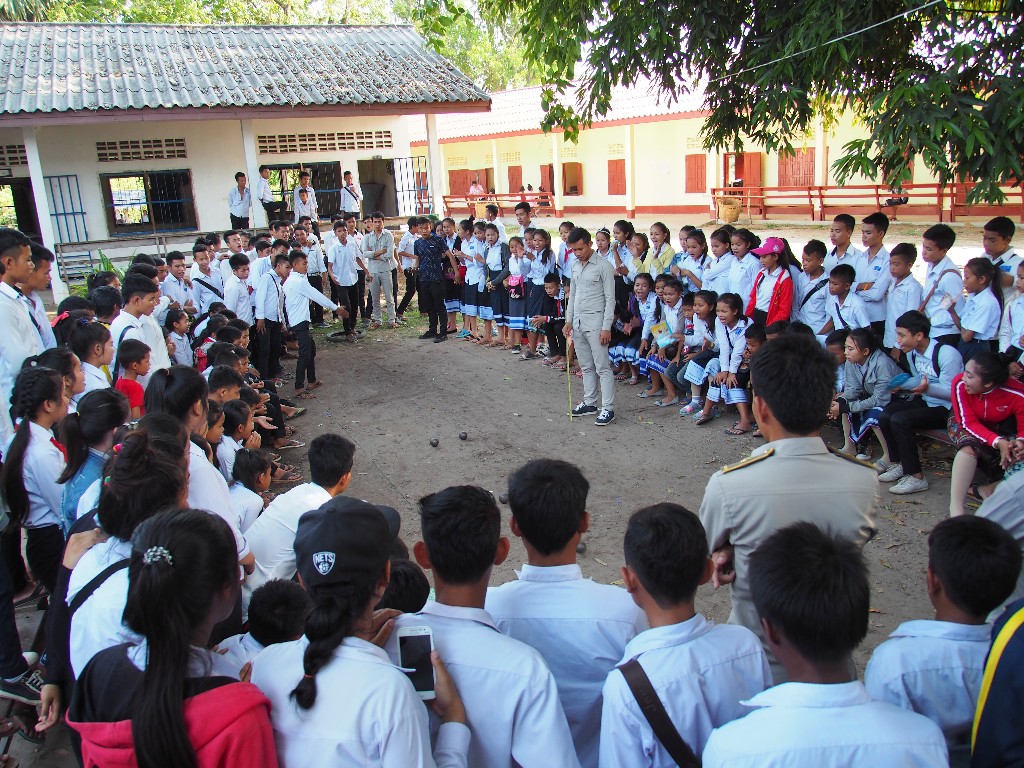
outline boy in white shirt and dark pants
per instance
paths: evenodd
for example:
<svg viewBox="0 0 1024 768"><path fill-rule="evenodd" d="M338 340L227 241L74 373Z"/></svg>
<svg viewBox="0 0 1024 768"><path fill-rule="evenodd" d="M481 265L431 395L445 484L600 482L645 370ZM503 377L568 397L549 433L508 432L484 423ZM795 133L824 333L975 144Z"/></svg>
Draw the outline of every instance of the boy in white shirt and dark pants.
<svg viewBox="0 0 1024 768"><path fill-rule="evenodd" d="M988 615L1013 593L1021 567L1021 549L1006 529L988 519L967 515L942 520L928 536L929 562L926 578L928 595L935 610L935 619L905 621L874 651L865 671L865 686L870 697L925 716L939 726L946 737L953 764L967 766L970 756L971 732L991 639L991 626L986 623Z"/></svg>
<svg viewBox="0 0 1024 768"><path fill-rule="evenodd" d="M318 388L323 384L316 378L315 365L316 347L310 331L310 301L334 312L338 310L338 305L311 287L306 277L307 265L307 256L301 251L291 251L289 258L293 272L284 283L284 318L298 343L298 356L295 375L295 396L302 399L311 399L315 397L311 390Z"/></svg>
<svg viewBox="0 0 1024 768"><path fill-rule="evenodd" d="M664 503L638 510L630 519L625 533L623 579L634 601L643 608L652 627L629 642L619 668L611 671L605 684L601 728L601 768L639 765L666 768L678 764L657 731L651 725L636 693L651 695L644 687L649 686L668 714L673 728L695 757L700 755L712 730L748 713L750 708L740 703L771 686L772 680L768 662L758 637L745 627L727 624L716 625L694 610L697 587L709 581L713 570L705 531L697 516L679 505Z"/></svg>
<svg viewBox="0 0 1024 768"><path fill-rule="evenodd" d="M590 522L586 507L589 483L578 468L562 460L538 459L518 468L508 479L508 499L512 512L511 531L523 540L529 560L516 575L519 579L488 590L486 608L502 632L535 648L542 655L553 673L581 766L597 768L601 719L601 691L607 676L621 658L628 642L647 627L644 615L624 589L585 579L577 562L577 547Z"/></svg>
<svg viewBox="0 0 1024 768"><path fill-rule="evenodd" d="M790 768L825 768L856 765L913 768L939 768L948 765L946 744L940 728L923 716L872 700L853 672L851 654L867 634L871 593L866 562L856 543L831 536L810 522L799 522L775 532L754 551L750 564L750 586L770 652L784 665L788 681L742 702L756 711L713 731L703 754L703 768L751 768L774 765Z"/></svg>

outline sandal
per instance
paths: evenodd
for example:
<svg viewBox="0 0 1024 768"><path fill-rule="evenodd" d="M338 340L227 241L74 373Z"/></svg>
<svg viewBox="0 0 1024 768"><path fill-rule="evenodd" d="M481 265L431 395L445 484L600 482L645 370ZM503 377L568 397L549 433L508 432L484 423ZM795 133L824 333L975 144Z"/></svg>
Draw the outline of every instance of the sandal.
<svg viewBox="0 0 1024 768"><path fill-rule="evenodd" d="M297 432L296 428L285 425L285 437L291 437Z"/></svg>
<svg viewBox="0 0 1024 768"><path fill-rule="evenodd" d="M272 478L272 482L279 484L288 484L302 482L302 476L297 472L284 473L284 476L279 478Z"/></svg>
<svg viewBox="0 0 1024 768"><path fill-rule="evenodd" d="M319 381L309 382L306 387L307 391L311 391L320 387L323 386L323 382Z"/></svg>
<svg viewBox="0 0 1024 768"><path fill-rule="evenodd" d="M640 398L656 398L664 395L666 391L663 389L655 391L649 390L642 391L636 395Z"/></svg>
<svg viewBox="0 0 1024 768"><path fill-rule="evenodd" d="M754 429L755 430L751 433L752 437L759 438L763 438L763 435L759 427Z"/></svg>
<svg viewBox="0 0 1024 768"><path fill-rule="evenodd" d="M305 414L309 410L304 407L300 407L291 415L285 417L285 420L291 420L299 417Z"/></svg>
<svg viewBox="0 0 1024 768"><path fill-rule="evenodd" d="M297 448L306 446L305 443L298 441L292 440L288 440L285 444L281 445L275 446L275 450L284 450Z"/></svg>
<svg viewBox="0 0 1024 768"><path fill-rule="evenodd" d="M640 380L638 376L631 376L625 383L630 386L633 386L638 384Z"/></svg>
<svg viewBox="0 0 1024 768"><path fill-rule="evenodd" d="M987 497L982 497L980 490L980 484L976 483L972 483L969 487L967 494L967 498L978 503L983 503Z"/></svg>
<svg viewBox="0 0 1024 768"><path fill-rule="evenodd" d="M670 399L662 399L656 400L654 404L658 407L665 407L674 406L679 404L679 400L678 395Z"/></svg>
<svg viewBox="0 0 1024 768"><path fill-rule="evenodd" d="M567 366L563 363L556 363L551 367L560 372L567 372Z"/></svg>
<svg viewBox="0 0 1024 768"><path fill-rule="evenodd" d="M715 416L710 412L700 416L695 422L697 426L702 426L711 422L715 419Z"/></svg>
<svg viewBox="0 0 1024 768"><path fill-rule="evenodd" d="M316 395L306 389L301 390L297 390L295 394L295 398L307 400L310 399L315 399Z"/></svg>
<svg viewBox="0 0 1024 768"><path fill-rule="evenodd" d="M625 373L619 373L614 376L615 381L624 381L628 379L629 378L629 374Z"/></svg>
<svg viewBox="0 0 1024 768"><path fill-rule="evenodd" d="M733 426L733 427L723 430L724 434L733 436L737 436L745 434L751 431L752 428L741 429L737 426Z"/></svg>

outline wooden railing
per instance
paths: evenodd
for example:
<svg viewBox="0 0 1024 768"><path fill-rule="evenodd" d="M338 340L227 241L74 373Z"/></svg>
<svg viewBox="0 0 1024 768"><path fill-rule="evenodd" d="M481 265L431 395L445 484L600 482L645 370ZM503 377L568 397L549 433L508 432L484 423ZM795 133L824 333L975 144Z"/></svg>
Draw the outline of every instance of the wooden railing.
<svg viewBox="0 0 1024 768"><path fill-rule="evenodd" d="M974 184L958 183L949 185L931 184L906 184L896 192L883 185L739 187L712 188L711 192L714 203L721 197L735 197L740 202L744 216L766 218L770 215L807 215L813 220L824 220L841 212L863 214L878 211L928 217L941 221L955 221L957 217L993 215L1016 215L1024 223L1024 187L1003 188L1008 200L1001 205L983 204L967 205L966 194Z"/></svg>
<svg viewBox="0 0 1024 768"><path fill-rule="evenodd" d="M443 196L444 207L446 216L459 215L464 211L469 214L482 218L482 212L485 205L494 204L499 207L499 216L503 216L513 210L515 205L521 202L528 202L534 208L546 209L550 211L554 210L553 194L546 192L524 192L522 193L471 195L449 195Z"/></svg>

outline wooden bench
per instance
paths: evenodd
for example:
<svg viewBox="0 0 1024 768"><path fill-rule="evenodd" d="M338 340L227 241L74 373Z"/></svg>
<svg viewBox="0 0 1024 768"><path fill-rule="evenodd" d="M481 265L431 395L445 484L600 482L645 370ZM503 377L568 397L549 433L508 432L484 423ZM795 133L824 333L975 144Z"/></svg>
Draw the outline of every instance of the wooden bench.
<svg viewBox="0 0 1024 768"><path fill-rule="evenodd" d="M946 430L930 429L932 430L916 430L915 434L923 438L937 442L944 445L953 446L955 445Z"/></svg>

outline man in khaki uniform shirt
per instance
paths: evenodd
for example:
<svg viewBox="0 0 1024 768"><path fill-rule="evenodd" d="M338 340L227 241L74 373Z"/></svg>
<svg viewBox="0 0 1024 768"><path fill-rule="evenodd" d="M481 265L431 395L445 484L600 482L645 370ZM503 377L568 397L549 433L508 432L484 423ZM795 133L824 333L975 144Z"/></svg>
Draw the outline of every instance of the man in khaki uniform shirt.
<svg viewBox="0 0 1024 768"><path fill-rule="evenodd" d="M595 254L590 233L582 228L575 228L569 234L567 244L575 253L577 260L572 269L570 293L566 308L563 334L572 339L583 374L584 386L584 398L570 413L575 417L597 414L595 425L604 426L614 421L614 380L609 357L609 348L614 311L614 268L605 258L590 258ZM596 407L599 380L602 401L600 411Z"/></svg>
<svg viewBox="0 0 1024 768"><path fill-rule="evenodd" d="M731 584L732 609L728 622L747 626L765 643L760 619L755 609L747 580L750 554L774 531L799 521L810 521L825 530L863 545L876 533L877 474L869 464L831 452L818 433L834 393L835 364L814 339L785 335L764 345L750 361L754 416L767 441L749 457L714 474L708 482L699 515L706 531L716 568L714 579L716 586ZM776 685L785 680L781 665L769 654Z"/></svg>

